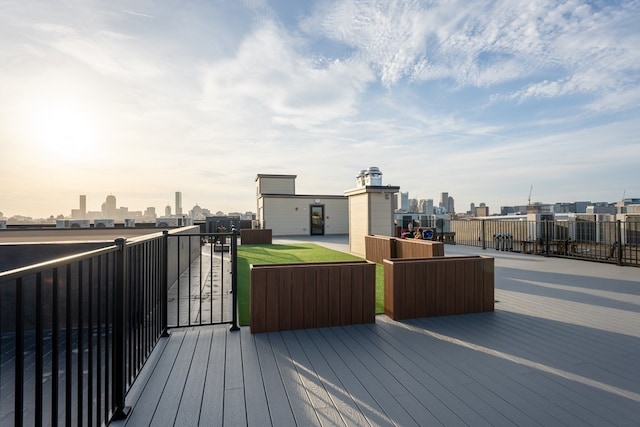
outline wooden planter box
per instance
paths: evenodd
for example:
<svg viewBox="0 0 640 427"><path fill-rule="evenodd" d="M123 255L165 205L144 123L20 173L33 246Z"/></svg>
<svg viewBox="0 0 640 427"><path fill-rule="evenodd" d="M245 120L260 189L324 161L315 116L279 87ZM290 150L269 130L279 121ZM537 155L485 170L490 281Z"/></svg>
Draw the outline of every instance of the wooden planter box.
<svg viewBox="0 0 640 427"><path fill-rule="evenodd" d="M240 234L241 244L272 244L272 229L241 229Z"/></svg>
<svg viewBox="0 0 640 427"><path fill-rule="evenodd" d="M479 256L461 256L459 257L442 257L418 259L394 259L384 260L384 284L385 294L384 298L385 314L395 320L414 318L494 311L494 258Z"/></svg>
<svg viewBox="0 0 640 427"><path fill-rule="evenodd" d="M250 328L252 333L336 326L375 322L375 264L365 261L341 262L251 265Z"/></svg>
<svg viewBox="0 0 640 427"><path fill-rule="evenodd" d="M395 254L396 254L395 258L423 258L440 257L444 256L444 243L434 241L418 239L397 239L395 242L396 247Z"/></svg>
<svg viewBox="0 0 640 427"><path fill-rule="evenodd" d="M365 258L369 261L382 264L384 259L399 258L428 258L436 256L444 256L444 243L429 240L413 239L400 239L387 236L367 235L365 238Z"/></svg>
<svg viewBox="0 0 640 427"><path fill-rule="evenodd" d="M382 264L383 259L396 258L396 249L395 238L387 236L371 235L365 235L365 259L369 261Z"/></svg>

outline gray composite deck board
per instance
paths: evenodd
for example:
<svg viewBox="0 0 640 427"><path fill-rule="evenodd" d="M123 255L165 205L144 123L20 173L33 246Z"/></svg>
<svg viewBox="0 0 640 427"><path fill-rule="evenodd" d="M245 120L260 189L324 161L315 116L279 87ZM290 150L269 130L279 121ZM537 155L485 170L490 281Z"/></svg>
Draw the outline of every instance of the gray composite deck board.
<svg viewBox="0 0 640 427"><path fill-rule="evenodd" d="M279 373L282 379L284 388L287 395L294 418L297 425L317 425L319 420L301 377L299 372L290 356L281 334L271 334L269 338Z"/></svg>
<svg viewBox="0 0 640 427"><path fill-rule="evenodd" d="M255 341L248 328L241 328L240 335L241 333L242 357L245 383L244 387L247 419L247 425L258 427L271 425L271 420L259 361Z"/></svg>
<svg viewBox="0 0 640 427"><path fill-rule="evenodd" d="M199 422L202 403L202 399L207 371L213 330L211 329L199 328L195 331L198 332L197 339L190 367L186 376L186 380L183 393L180 399L180 403L177 414L175 424L182 426L198 426Z"/></svg>
<svg viewBox="0 0 640 427"><path fill-rule="evenodd" d="M225 392L223 406L224 410L223 425L246 425L246 413L245 406L243 371L242 364L241 351L240 334L238 332L227 334L226 350L224 368L225 366L225 375L224 388Z"/></svg>
<svg viewBox="0 0 640 427"><path fill-rule="evenodd" d="M198 332L193 330L186 331L177 356L172 367L160 399L158 403L156 411L151 421L151 425L160 425L165 422L170 423L174 423L177 416L178 410L185 388L185 384L189 374L198 338Z"/></svg>
<svg viewBox="0 0 640 427"><path fill-rule="evenodd" d="M343 423L348 426L357 426L368 425L366 418L361 412L354 399L345 387L341 379L336 373L318 345L311 337L309 330L296 331L295 335L300 343L304 348L310 363L309 367L317 373L318 377L322 379L323 385L329 396L329 401L336 409ZM326 416L331 413L325 412Z"/></svg>
<svg viewBox="0 0 640 427"><path fill-rule="evenodd" d="M202 398L202 404L200 414L200 425L222 425L223 421L223 415L225 388L224 386L226 347L226 328L210 328L212 331L212 336L207 369L205 374L206 378Z"/></svg>
<svg viewBox="0 0 640 427"><path fill-rule="evenodd" d="M418 425L417 421L404 409L397 399L389 397L407 392L401 383L369 354L366 347L367 343L357 335L350 335L345 328L337 328L332 331L336 339L332 341L336 350L341 356L345 363L375 400L383 412L385 418L384 422L391 424L396 423L402 425Z"/></svg>
<svg viewBox="0 0 640 427"><path fill-rule="evenodd" d="M278 369L275 357L271 345L268 334L261 334L254 336L265 388L272 424L276 426L290 426L295 425L295 419L285 390L283 381Z"/></svg>
<svg viewBox="0 0 640 427"><path fill-rule="evenodd" d="M498 252L496 256L496 312L395 322L381 314L374 324L254 334L244 327L238 332L229 331L229 325L209 326L173 330L170 337L162 339L126 399L134 407L128 419L113 425L150 425L154 419L163 421L162 425L336 426L397 425L487 426L492 425L543 426L637 426L640 415L640 278L637 269ZM465 254L472 250L455 246L449 252Z"/></svg>
<svg viewBox="0 0 640 427"><path fill-rule="evenodd" d="M127 397L127 404L132 406L132 410L128 417L124 422L129 425L133 426L140 425L149 425L155 413L158 403L161 398L172 368L179 352L185 335L185 331L174 331L167 340L160 357L153 368L142 390L140 390L139 397L136 402L130 402ZM138 378L142 380L142 371Z"/></svg>
<svg viewBox="0 0 640 427"><path fill-rule="evenodd" d="M331 329L316 329L308 331L311 338L318 346L323 347L322 352L327 362L338 377L346 390L353 398L362 414L368 421L371 425L392 425L390 420L363 382L370 373L364 373L364 377L360 377L353 372L351 367L346 358L346 350L341 344L340 340L336 338Z"/></svg>

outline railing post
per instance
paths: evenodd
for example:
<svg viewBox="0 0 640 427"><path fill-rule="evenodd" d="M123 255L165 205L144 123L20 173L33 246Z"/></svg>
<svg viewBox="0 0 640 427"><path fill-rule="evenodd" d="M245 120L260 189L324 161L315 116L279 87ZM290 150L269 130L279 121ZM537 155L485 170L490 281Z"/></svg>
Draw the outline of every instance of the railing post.
<svg viewBox="0 0 640 427"><path fill-rule="evenodd" d="M126 311L125 307L126 299L126 289L127 285L126 280L126 238L117 238L114 243L119 247L115 258L115 288L113 342L113 383L112 394L114 410L112 420L117 420L126 418L130 412L130 408L125 406L126 383L125 378L125 362L126 358L125 351L125 339Z"/></svg>
<svg viewBox="0 0 640 427"><path fill-rule="evenodd" d="M237 287L237 242L238 232L234 227L232 230L231 248L231 253L232 285L232 325L230 329L231 331L235 331L239 330L238 323L238 303L237 294L238 296Z"/></svg>
<svg viewBox="0 0 640 427"><path fill-rule="evenodd" d="M622 248L623 250L622 243L622 231L621 220L617 220L616 223L616 241L618 252L617 261L617 265L621 266L622 265L623 265L622 261L623 259Z"/></svg>
<svg viewBox="0 0 640 427"><path fill-rule="evenodd" d="M169 234L168 230L163 230L162 258L161 291L161 307L162 324L161 326L162 330L161 337L169 337L168 328L168 288L168 240Z"/></svg>
<svg viewBox="0 0 640 427"><path fill-rule="evenodd" d="M544 236L545 242L544 246L545 250L545 255L543 256L548 257L549 255L549 251L550 247L549 242L549 221L547 220L543 220L544 230Z"/></svg>
<svg viewBox="0 0 640 427"><path fill-rule="evenodd" d="M485 234L486 230L485 225L486 227L485 221L487 220L483 219L482 222L481 226L482 242L482 249L485 250L486 250L486 241Z"/></svg>
<svg viewBox="0 0 640 427"><path fill-rule="evenodd" d="M15 351L14 382L15 380L14 397L14 421L16 426L22 426L24 421L23 411L24 409L24 370L25 366L24 361L24 332L25 328L24 321L23 282L22 276L15 281ZM39 310L41 308L35 307Z"/></svg>

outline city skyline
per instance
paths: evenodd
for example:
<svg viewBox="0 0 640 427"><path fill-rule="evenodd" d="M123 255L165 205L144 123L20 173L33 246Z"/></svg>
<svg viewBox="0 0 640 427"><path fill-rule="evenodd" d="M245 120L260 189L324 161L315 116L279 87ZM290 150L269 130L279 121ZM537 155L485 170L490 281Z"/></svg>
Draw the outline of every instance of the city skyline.
<svg viewBox="0 0 640 427"><path fill-rule="evenodd" d="M0 209L0 219L5 219L13 217L29 217L34 220L63 218L70 219L105 219L109 218L122 221L126 218L147 217L153 216L158 218L168 216L191 216L192 210L200 212L208 212L212 215L222 215L256 213L251 209L244 211L234 209L223 211L198 203L186 206L182 202L182 191L176 191L171 193L175 197L174 201L161 206L147 206L143 207L135 205L131 210L131 205L125 205L119 202L117 195L109 194L94 202L89 200L89 206L99 206L101 209L87 209L87 202L88 198L86 194L76 195L77 203L66 209L66 213L51 214L33 217L19 213L12 215L7 215ZM403 211L417 213L423 212L420 209L416 210L401 208L404 203L408 206L410 202L416 202L416 208L424 202L430 202L431 209L436 208L444 208L446 212L449 212L442 198L446 196L449 202L456 200L447 192L440 193L441 200L436 202L433 198L419 199L412 197L409 193L400 190L397 194L398 207L396 214ZM491 215L500 215L500 210L527 206L526 204L515 203L492 207L482 201L472 201L468 207L463 206L454 210L455 214L473 213L474 207L484 207L492 209ZM555 201L532 201L532 204L543 206L565 205L578 204L587 206L592 205L615 204L623 200L610 201L588 200L559 200ZM178 200L182 209L180 213L177 212ZM626 197L627 201L634 201L639 199Z"/></svg>
<svg viewBox="0 0 640 427"><path fill-rule="evenodd" d="M459 208L484 201L495 212L501 206L526 203L532 185L532 201L590 200L611 202L640 195L640 181L632 178L640 153L640 72L640 1L587 2L435 1L194 1L188 5L151 2L83 2L2 0L0 11L0 169L0 209L6 217L22 215L38 218L67 213L82 193L90 200L103 200L105 194L117 194L120 206L161 207L173 204L175 187L182 190L184 208L197 204L222 211L255 211L255 178L258 173L297 174L297 194L340 194L353 187L359 170L376 165L383 172L383 184L397 185L417 199L437 199L443 189L454 195Z"/></svg>

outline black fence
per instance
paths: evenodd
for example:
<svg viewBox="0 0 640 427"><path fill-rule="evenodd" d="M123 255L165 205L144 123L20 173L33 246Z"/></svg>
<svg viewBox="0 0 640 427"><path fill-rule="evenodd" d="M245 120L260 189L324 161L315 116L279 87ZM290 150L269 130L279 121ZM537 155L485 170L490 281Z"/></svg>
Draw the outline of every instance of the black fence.
<svg viewBox="0 0 640 427"><path fill-rule="evenodd" d="M163 232L131 240L117 239L115 245L7 272L0 273L0 425L106 425L110 420L126 417L125 396L160 338L168 333L170 327L198 324L229 323L237 330L235 259L236 231L222 235L193 235ZM228 277L225 284L220 283L218 295L229 294L222 299L230 306L229 315L213 315L214 310L224 311L207 294L202 273L208 274L208 286L213 287L214 253L219 249L226 254L217 261ZM172 313L171 292L185 289L188 283L188 316L181 316L178 302L174 321L170 322ZM200 277L198 292L194 292L190 282L196 271ZM205 302L209 303L207 316L203 315ZM195 301L200 310L192 309Z"/></svg>
<svg viewBox="0 0 640 427"><path fill-rule="evenodd" d="M577 219L569 221L560 221L496 220L484 219L482 220L454 220L449 223L450 231L455 233L455 243L459 244L503 251L509 251L549 256L564 257L632 266L640 266L640 221L594 221Z"/></svg>
<svg viewBox="0 0 640 427"><path fill-rule="evenodd" d="M199 325L233 323L234 327L237 316L236 292L237 280L235 257L237 253L237 231L229 233L189 234L168 235L168 256L173 259L173 267L179 274L168 282L167 305L168 328Z"/></svg>

